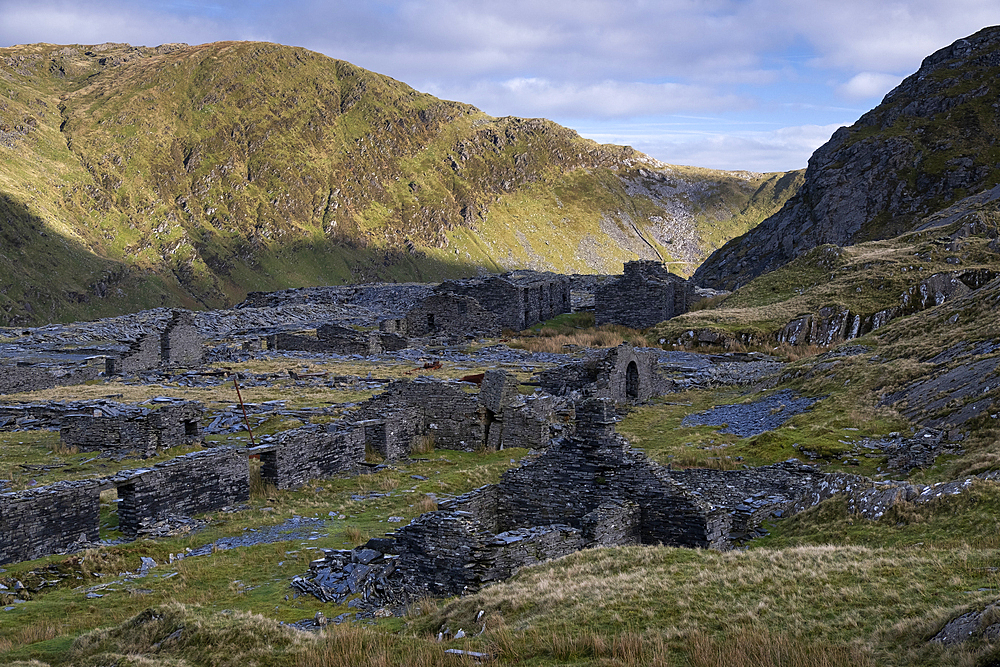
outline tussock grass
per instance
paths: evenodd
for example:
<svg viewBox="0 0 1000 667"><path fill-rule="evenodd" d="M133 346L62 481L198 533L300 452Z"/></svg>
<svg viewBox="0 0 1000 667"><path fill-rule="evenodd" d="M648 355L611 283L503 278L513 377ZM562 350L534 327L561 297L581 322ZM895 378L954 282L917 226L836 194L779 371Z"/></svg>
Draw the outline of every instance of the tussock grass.
<svg viewBox="0 0 1000 667"><path fill-rule="evenodd" d="M512 647L519 659L540 658L542 663L599 659L615 637L629 638L627 654L639 657L608 664L640 664L654 656L670 656L676 662L704 665L909 664L895 661L893 646L923 646L926 626L917 634L904 632L887 641L884 634L900 619L927 619L927 625L938 629L955 605L985 604L996 592L976 590L995 584L995 578L981 567L999 555L996 551L979 552L968 549L878 549L849 546L806 546L779 550L763 548L745 552L718 552L646 547L589 550L548 564L524 569L512 580L485 589L476 595L451 601L437 613L410 623L432 633L440 627L469 627L481 609L487 622L486 640ZM962 664L961 654L978 649L955 649L943 664Z"/></svg>
<svg viewBox="0 0 1000 667"><path fill-rule="evenodd" d="M562 353L580 348L600 348L615 347L625 342L642 347L650 345L647 338L638 331L617 325L601 325L603 326L571 333L560 333L556 328L542 327L536 335L522 335L510 341L509 346L536 352Z"/></svg>

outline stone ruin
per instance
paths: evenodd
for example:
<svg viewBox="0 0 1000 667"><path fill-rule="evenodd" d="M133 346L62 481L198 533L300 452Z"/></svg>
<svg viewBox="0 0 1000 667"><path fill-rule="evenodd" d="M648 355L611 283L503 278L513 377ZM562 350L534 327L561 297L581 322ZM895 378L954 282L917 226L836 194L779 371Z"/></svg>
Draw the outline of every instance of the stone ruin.
<svg viewBox="0 0 1000 667"><path fill-rule="evenodd" d="M648 260L625 262L623 275L616 280L606 282L598 286L594 296L596 325L615 324L637 329L644 329L687 312L694 297L694 286L684 279L667 271L660 262Z"/></svg>
<svg viewBox="0 0 1000 667"><path fill-rule="evenodd" d="M353 415L354 424L363 429L367 447L388 461L408 457L412 449L426 439L434 448L465 450L484 449L495 450L511 447L537 448L546 446L553 434L571 430L573 419L572 401L550 396L520 396L515 376L499 370L485 372L479 394L466 391L472 384L444 381L428 377L395 381L382 393L365 402Z"/></svg>
<svg viewBox="0 0 1000 667"><path fill-rule="evenodd" d="M72 364L43 362L35 363L28 362L4 363L0 364L0 394L7 394L36 391L65 386L72 386L98 379L105 366L90 360Z"/></svg>
<svg viewBox="0 0 1000 667"><path fill-rule="evenodd" d="M127 350L117 355L109 355L105 361L105 371L108 376L129 374L152 369L162 366L173 367L187 367L199 365L203 358L204 337L198 332L192 311L172 310L171 317L162 331L147 333L129 344Z"/></svg>
<svg viewBox="0 0 1000 667"><path fill-rule="evenodd" d="M363 331L331 323L327 323L317 327L313 336L302 333L281 332L269 335L266 339L267 347L272 350L284 350L369 356L404 349L409 345L408 341L397 333L380 331Z"/></svg>
<svg viewBox="0 0 1000 667"><path fill-rule="evenodd" d="M117 487L120 500L118 507L120 529L127 535L136 535L144 526L179 515L190 515L233 506L249 500L249 463L245 448L219 447L174 458L147 469L124 471L106 479L62 482L24 491L0 493L0 564L22 561L89 545L99 541L99 497L102 490Z"/></svg>
<svg viewBox="0 0 1000 667"><path fill-rule="evenodd" d="M74 447L81 451L97 451L120 455L135 453L144 456L151 456L170 447L195 444L201 441L202 435L200 422L206 411L200 402L162 398L156 402L158 406L152 409L140 405L102 404L87 413L68 414L62 417L60 435L62 444L67 447Z"/></svg>
<svg viewBox="0 0 1000 667"><path fill-rule="evenodd" d="M408 312L404 320L407 334L414 337L443 336L461 337L475 336L498 337L502 330L498 318L490 311L482 307L475 297L437 290Z"/></svg>
<svg viewBox="0 0 1000 667"><path fill-rule="evenodd" d="M559 314L571 312L570 289L570 280L568 276L546 272L522 270L504 274L470 279L446 281L434 289L437 294L446 293L474 298L482 308L494 315L499 328L520 331L538 322L545 321Z"/></svg>
<svg viewBox="0 0 1000 667"><path fill-rule="evenodd" d="M353 552L332 551L311 565L311 576L293 581L294 587L329 600L361 589L381 595L375 604L398 603L424 595L452 595L479 590L483 585L511 577L519 568L589 547L643 544L730 549L757 535L763 522L803 510L835 494L871 484L867 479L852 475L826 474L794 461L756 469L734 471L698 470L674 471L653 462L615 433L616 407L610 399L589 399L578 406L576 434L555 440L542 454L503 474L500 482L439 504L438 510L424 514L385 538L372 539L358 554L364 569L352 562L349 573L343 563L355 560Z"/></svg>
<svg viewBox="0 0 1000 667"><path fill-rule="evenodd" d="M586 359L543 371L536 376L534 383L548 393L559 396L577 393L582 397L599 398L608 398L618 403L635 403L648 401L651 397L666 393L674 386L670 379L662 377L657 370L658 358L655 349L639 348L624 343L615 348L588 350Z"/></svg>

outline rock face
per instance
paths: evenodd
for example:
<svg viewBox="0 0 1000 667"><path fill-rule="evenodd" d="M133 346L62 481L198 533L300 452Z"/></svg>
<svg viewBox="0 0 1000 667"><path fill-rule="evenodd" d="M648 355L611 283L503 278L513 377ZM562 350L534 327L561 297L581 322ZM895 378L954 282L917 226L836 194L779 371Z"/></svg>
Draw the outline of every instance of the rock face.
<svg viewBox="0 0 1000 667"><path fill-rule="evenodd" d="M860 118L851 128L841 128L811 156L803 187L779 211L746 234L730 241L706 260L693 277L695 284L731 290L762 274L775 269L816 246L827 243L843 246L862 241L893 237L914 227L918 220L967 195L983 191L994 184L997 166L991 156L998 140L996 67L1000 64L1000 27L990 27L940 50L925 59L919 69L886 96L880 105Z"/></svg>

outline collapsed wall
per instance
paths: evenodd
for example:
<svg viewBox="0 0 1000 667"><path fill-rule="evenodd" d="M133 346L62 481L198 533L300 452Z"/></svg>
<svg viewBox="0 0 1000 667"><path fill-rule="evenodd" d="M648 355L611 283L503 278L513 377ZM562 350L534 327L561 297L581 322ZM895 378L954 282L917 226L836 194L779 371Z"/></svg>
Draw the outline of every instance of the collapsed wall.
<svg viewBox="0 0 1000 667"><path fill-rule="evenodd" d="M160 331L148 333L129 343L127 350L120 354L107 357L105 361L105 371L107 375L125 375L152 369L162 366L173 367L185 367L196 366L202 363L205 338L198 331L193 312L185 310L172 310L170 318Z"/></svg>
<svg viewBox="0 0 1000 667"><path fill-rule="evenodd" d="M100 484L96 481L88 480L55 483L44 487L16 492L0 493L0 564L30 560L69 549L73 544L98 542L99 538L99 502Z"/></svg>
<svg viewBox="0 0 1000 667"><path fill-rule="evenodd" d="M401 380L391 383L384 392L364 403L355 414L356 422L362 422L368 444L383 457L389 460L408 456L415 436L431 436L435 448L463 450L473 449L485 442L485 426L477 396L463 391L461 384L425 377L419 377L414 380Z"/></svg>
<svg viewBox="0 0 1000 667"><path fill-rule="evenodd" d="M81 451L98 451L122 454L133 452L145 456L151 456L160 450L175 446L190 445L201 440L200 422L206 410L201 402L162 399L160 407L153 409L136 405L106 404L95 408L88 414L71 414L63 417L60 429L61 442L68 447L75 447Z"/></svg>
<svg viewBox="0 0 1000 667"><path fill-rule="evenodd" d="M0 394L9 394L44 390L57 387L78 385L98 378L103 369L101 365L90 361L80 364L30 363L24 362L0 364Z"/></svg>

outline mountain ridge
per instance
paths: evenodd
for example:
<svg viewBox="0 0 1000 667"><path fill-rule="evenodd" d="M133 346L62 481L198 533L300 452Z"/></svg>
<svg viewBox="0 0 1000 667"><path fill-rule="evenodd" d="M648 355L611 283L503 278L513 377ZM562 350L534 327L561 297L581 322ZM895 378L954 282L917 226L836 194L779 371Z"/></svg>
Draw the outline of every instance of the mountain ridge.
<svg viewBox="0 0 1000 667"><path fill-rule="evenodd" d="M240 301L250 291L377 280L430 280L524 267L607 274L636 257L678 262L682 274L730 237L751 227L779 206L800 183L799 175L723 172L665 165L624 146L599 145L545 119L491 118L471 105L440 100L392 79L304 49L259 42L223 42L196 46L32 45L0 49L0 187L13 241L0 259L0 323L17 324L89 318L157 306L220 307ZM29 265L46 266L43 273L31 273Z"/></svg>
<svg viewBox="0 0 1000 667"><path fill-rule="evenodd" d="M991 27L959 40L925 58L919 70L886 95L881 104L865 114L851 126L840 129L810 157L802 189L775 214L742 237L734 238L708 258L696 271L694 279L702 285L730 290L782 265L817 246L827 243L843 246L863 241L886 239L910 230L925 216L1000 182L1000 115L994 102L1000 90L995 77L1000 68L1000 27Z"/></svg>

